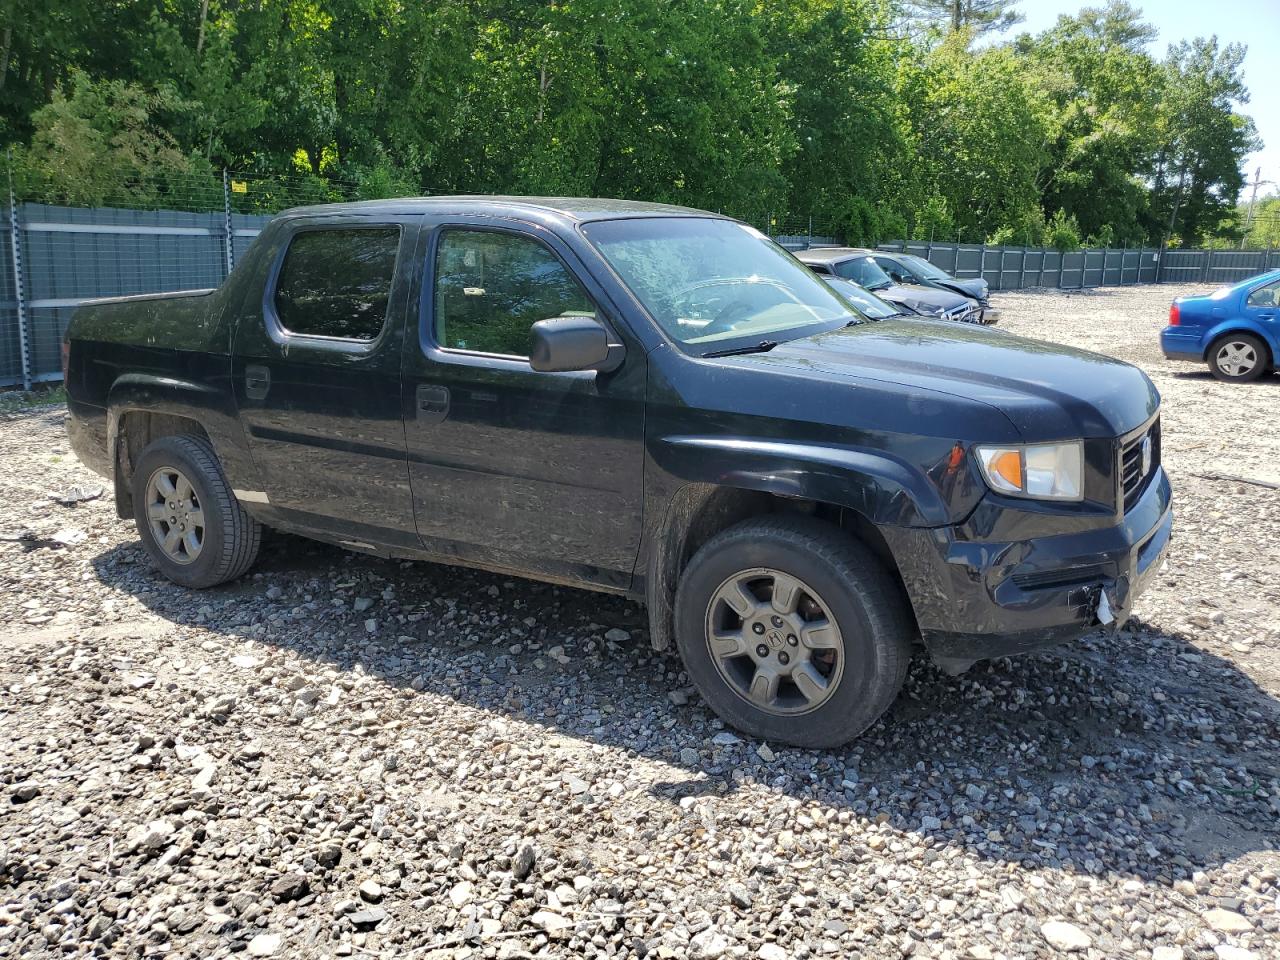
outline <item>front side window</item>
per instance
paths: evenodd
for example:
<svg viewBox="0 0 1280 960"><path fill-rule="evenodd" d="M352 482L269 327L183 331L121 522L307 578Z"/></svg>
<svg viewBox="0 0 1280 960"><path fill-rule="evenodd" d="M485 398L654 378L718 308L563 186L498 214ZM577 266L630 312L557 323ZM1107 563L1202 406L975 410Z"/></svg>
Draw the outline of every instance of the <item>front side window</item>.
<svg viewBox="0 0 1280 960"><path fill-rule="evenodd" d="M1248 296L1247 305L1254 307L1273 307L1280 304L1280 279L1254 289Z"/></svg>
<svg viewBox="0 0 1280 960"><path fill-rule="evenodd" d="M286 331L296 334L361 341L376 340L385 322L400 240L399 227L339 228L308 230L297 234L291 241L276 284L274 303L278 321Z"/></svg>
<svg viewBox="0 0 1280 960"><path fill-rule="evenodd" d="M739 338L772 339L791 330L795 337L856 318L819 277L757 231L735 221L692 217L654 217L606 220L586 224L584 232L656 322L673 339L682 344L721 347L723 342Z"/></svg>
<svg viewBox="0 0 1280 960"><path fill-rule="evenodd" d="M834 270L838 276L851 280L869 290L877 290L893 285L893 281L887 273L876 263L874 258L870 256L861 256L837 263Z"/></svg>
<svg viewBox="0 0 1280 960"><path fill-rule="evenodd" d="M896 282L902 282L908 279L914 279L912 272L909 268L897 262L887 258L875 257L876 264Z"/></svg>
<svg viewBox="0 0 1280 960"><path fill-rule="evenodd" d="M441 237L436 258L434 308L436 341L444 348L527 358L530 351L531 327L538 321L565 316L595 316L595 308L579 283L553 253L534 239L499 232L447 229Z"/></svg>

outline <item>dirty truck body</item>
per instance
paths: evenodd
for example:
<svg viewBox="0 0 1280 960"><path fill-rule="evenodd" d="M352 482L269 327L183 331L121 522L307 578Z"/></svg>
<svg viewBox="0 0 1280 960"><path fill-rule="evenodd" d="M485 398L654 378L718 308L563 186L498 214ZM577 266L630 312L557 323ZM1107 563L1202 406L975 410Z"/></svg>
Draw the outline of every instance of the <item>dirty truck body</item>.
<svg viewBox="0 0 1280 960"><path fill-rule="evenodd" d="M461 564L630 596L647 602L654 646L676 644L699 691L728 722L757 735L815 747L843 742L876 720L896 696L912 646L921 642L944 667L1039 649L1125 619L1171 537L1170 487L1159 460L1159 395L1140 370L1108 358L978 328L917 319L869 323L809 271L749 227L696 210L618 201L431 198L305 208L275 218L218 290L93 302L76 312L65 342L71 441L80 459L113 482L120 517L132 518L160 571L188 587L214 586L249 568L264 525L374 554Z"/></svg>

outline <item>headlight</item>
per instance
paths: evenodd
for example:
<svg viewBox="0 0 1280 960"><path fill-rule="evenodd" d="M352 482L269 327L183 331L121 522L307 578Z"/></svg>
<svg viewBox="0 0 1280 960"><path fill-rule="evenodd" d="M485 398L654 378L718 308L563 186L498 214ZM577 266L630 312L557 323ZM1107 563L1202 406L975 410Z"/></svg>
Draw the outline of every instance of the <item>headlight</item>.
<svg viewBox="0 0 1280 960"><path fill-rule="evenodd" d="M1083 445L1080 440L1063 443L1008 446L980 446L976 448L977 458L986 482L995 492L1028 498L1078 501L1082 499L1083 481Z"/></svg>

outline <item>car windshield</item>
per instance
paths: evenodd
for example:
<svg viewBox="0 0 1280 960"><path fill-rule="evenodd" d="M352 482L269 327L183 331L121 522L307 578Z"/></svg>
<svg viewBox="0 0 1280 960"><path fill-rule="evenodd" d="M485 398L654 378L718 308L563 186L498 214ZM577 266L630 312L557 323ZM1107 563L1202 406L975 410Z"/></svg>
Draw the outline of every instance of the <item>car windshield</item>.
<svg viewBox="0 0 1280 960"><path fill-rule="evenodd" d="M861 313L874 321L902 315L902 311L849 280L829 275L822 277L829 286L842 296Z"/></svg>
<svg viewBox="0 0 1280 960"><path fill-rule="evenodd" d="M889 287L893 285L893 281L885 271L869 256L860 256L856 258L839 262L833 265L836 275L852 281L867 289L872 291Z"/></svg>
<svg viewBox="0 0 1280 960"><path fill-rule="evenodd" d="M582 230L665 332L679 343L718 351L733 340L762 342L806 336L856 319L846 304L811 272L754 228L729 220L687 217L656 217L599 221L586 224Z"/></svg>
<svg viewBox="0 0 1280 960"><path fill-rule="evenodd" d="M923 258L913 255L904 255L899 258L908 263L914 272L923 277L936 280L950 279L950 275L944 271Z"/></svg>

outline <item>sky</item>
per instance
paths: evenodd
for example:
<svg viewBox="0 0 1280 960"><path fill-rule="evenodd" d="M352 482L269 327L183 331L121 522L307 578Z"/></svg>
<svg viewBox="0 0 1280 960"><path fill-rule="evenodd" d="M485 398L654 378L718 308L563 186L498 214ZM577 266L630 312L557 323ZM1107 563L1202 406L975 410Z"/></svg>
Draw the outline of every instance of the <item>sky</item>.
<svg viewBox="0 0 1280 960"><path fill-rule="evenodd" d="M1258 195L1280 194L1280 55L1280 0L1130 0L1131 4L1143 11L1144 19L1159 30L1159 36L1149 47L1153 55L1162 57L1171 43L1200 36L1217 35L1221 45L1231 42L1243 43L1248 49L1244 64L1244 77L1251 94L1251 101L1238 109L1252 117L1264 145L1263 149L1249 155L1244 166L1247 181L1253 181L1255 169L1261 167L1262 181L1274 181L1260 187ZM1009 39L1023 32L1039 32L1052 26L1060 14L1074 14L1084 7L1104 5L1105 0L1023 0L1018 6L1026 20L998 39ZM1242 199L1247 200L1251 188L1246 186Z"/></svg>

